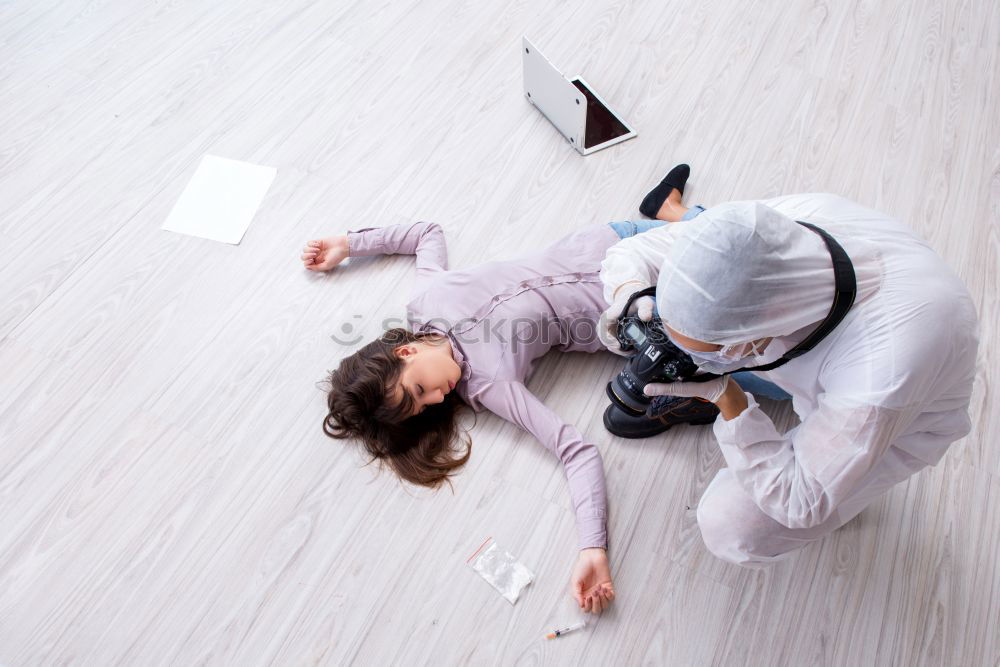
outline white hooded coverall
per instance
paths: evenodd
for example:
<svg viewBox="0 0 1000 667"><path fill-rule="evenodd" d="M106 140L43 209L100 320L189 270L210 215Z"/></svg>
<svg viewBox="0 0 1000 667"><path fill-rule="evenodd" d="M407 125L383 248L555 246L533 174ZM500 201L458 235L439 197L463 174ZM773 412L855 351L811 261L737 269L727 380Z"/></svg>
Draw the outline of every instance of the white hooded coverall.
<svg viewBox="0 0 1000 667"><path fill-rule="evenodd" d="M759 365L775 360L811 332L831 309L834 281L830 255L820 236L793 221L811 222L831 234L852 258L859 294L844 320L810 352L760 376L789 392L801 424L782 434L747 393L748 408L732 420L717 419L713 429L727 465L712 480L699 503L697 518L707 549L724 560L741 565L765 565L826 535L844 524L889 488L939 461L951 443L970 433L969 407L976 367L978 324L974 305L964 284L936 253L907 226L889 216L830 194L800 194L759 201L734 202L713 207L689 221L673 223L621 241L608 251L600 272L609 304L619 292L657 285L657 309L664 322L688 337L711 343L738 343L774 336Z"/></svg>

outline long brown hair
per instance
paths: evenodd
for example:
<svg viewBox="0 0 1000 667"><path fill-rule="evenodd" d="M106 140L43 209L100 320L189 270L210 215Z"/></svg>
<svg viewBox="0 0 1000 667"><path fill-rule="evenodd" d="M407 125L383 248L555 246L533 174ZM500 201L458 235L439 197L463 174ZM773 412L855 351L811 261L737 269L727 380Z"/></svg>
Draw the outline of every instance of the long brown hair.
<svg viewBox="0 0 1000 667"><path fill-rule="evenodd" d="M404 390L401 401L394 401L389 397L399 379L404 363L394 352L397 347L422 340L432 334L412 332L402 328L393 328L342 361L326 380L329 385L327 400L329 411L323 422L323 432L335 439L358 438L371 458L365 465L378 460L380 468L386 463L402 480L436 489L446 480L450 485L452 472L466 463L471 454L471 440L466 437L464 454L454 446L457 439L456 413L464 404L454 391L446 394L443 402L428 406L420 413L409 417L413 407L412 398Z"/></svg>

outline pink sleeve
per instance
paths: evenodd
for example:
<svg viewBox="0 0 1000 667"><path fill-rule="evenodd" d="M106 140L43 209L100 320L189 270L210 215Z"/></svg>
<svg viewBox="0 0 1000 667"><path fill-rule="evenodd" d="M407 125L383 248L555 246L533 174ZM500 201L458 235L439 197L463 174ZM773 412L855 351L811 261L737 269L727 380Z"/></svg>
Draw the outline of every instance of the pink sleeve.
<svg viewBox="0 0 1000 667"><path fill-rule="evenodd" d="M438 224L430 222L415 222L376 228L367 228L347 231L349 256L366 256L388 254L415 254L418 277L447 269L447 251L443 231Z"/></svg>
<svg viewBox="0 0 1000 667"><path fill-rule="evenodd" d="M579 548L598 547L607 548L606 516L607 504L603 460L597 447L584 439L575 427L565 422L520 383L500 381L490 385L477 396L484 407L507 420L520 426L533 435L563 463L571 498L575 509Z"/></svg>

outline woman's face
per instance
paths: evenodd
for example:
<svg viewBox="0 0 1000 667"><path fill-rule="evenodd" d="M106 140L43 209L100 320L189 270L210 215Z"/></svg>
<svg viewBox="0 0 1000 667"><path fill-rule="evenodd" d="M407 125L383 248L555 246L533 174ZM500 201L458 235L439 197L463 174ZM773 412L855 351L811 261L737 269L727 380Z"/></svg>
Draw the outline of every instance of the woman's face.
<svg viewBox="0 0 1000 667"><path fill-rule="evenodd" d="M410 416L416 415L429 405L441 403L446 395L454 389L461 377L461 368L453 359L449 342L432 343L419 341L397 347L394 352L403 360L404 365L394 391L393 399L398 402L403 391L410 395L414 404L414 409Z"/></svg>

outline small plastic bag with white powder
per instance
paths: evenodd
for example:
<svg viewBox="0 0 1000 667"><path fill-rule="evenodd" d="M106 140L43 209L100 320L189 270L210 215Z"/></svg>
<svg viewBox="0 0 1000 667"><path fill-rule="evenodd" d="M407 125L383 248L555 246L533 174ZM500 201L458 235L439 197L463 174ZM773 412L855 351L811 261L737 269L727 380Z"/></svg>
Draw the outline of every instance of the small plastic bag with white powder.
<svg viewBox="0 0 1000 667"><path fill-rule="evenodd" d="M468 561L476 572L489 583L506 599L512 604L516 603L522 589L534 580L534 575L510 553L500 547L491 537L470 557Z"/></svg>

